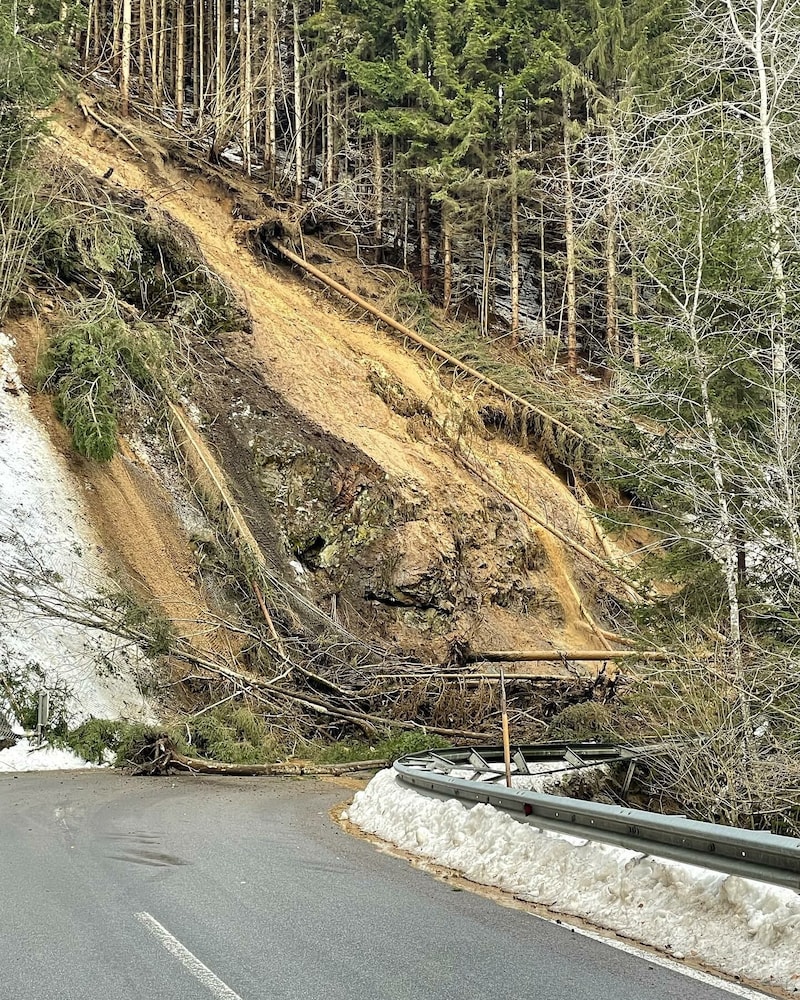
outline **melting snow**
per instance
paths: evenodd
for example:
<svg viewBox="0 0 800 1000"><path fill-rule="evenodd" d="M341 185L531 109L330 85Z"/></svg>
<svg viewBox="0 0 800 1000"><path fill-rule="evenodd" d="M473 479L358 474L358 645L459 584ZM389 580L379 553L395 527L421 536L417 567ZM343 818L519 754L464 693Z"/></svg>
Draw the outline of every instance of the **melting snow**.
<svg viewBox="0 0 800 1000"><path fill-rule="evenodd" d="M55 770L89 768L98 766L86 762L71 751L66 749L60 749L48 746L36 747L27 739L22 739L12 747L0 751L0 774L5 772L43 770Z"/></svg>
<svg viewBox="0 0 800 1000"><path fill-rule="evenodd" d="M27 590L59 603L64 597L91 600L112 584L106 574L99 547L81 502L78 486L31 409L10 352L13 342L0 332L0 580L18 579ZM142 653L132 644L81 624L66 621L57 614L35 611L0 591L0 678L32 693L43 686L52 690L51 704L58 705L72 726L91 716L152 720L152 711L133 678L143 661ZM4 752L16 767L75 766L74 759L56 766L53 762L67 757L22 746Z"/></svg>
<svg viewBox="0 0 800 1000"><path fill-rule="evenodd" d="M429 798L400 783L391 769L380 772L363 791L357 793L346 816L359 827L406 850L456 870L477 883L496 886L561 913L573 914L659 949L676 958L691 957L721 971L793 991L800 990L800 895L793 891L600 844L543 831L482 803L469 808L457 801Z"/></svg>

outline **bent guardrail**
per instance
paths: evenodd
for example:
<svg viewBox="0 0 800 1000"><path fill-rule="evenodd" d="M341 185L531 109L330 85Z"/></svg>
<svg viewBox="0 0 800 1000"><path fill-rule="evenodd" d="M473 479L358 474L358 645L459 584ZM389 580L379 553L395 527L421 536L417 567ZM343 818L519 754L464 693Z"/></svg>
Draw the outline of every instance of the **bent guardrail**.
<svg viewBox="0 0 800 1000"><path fill-rule="evenodd" d="M393 764L400 781L424 793L471 803L487 803L512 815L515 819L556 832L622 847L630 850L787 887L800 891L800 839L658 814L640 810L505 787L453 775L449 771L474 769L475 774L494 774L493 764L503 765L503 747L464 747L408 754ZM639 749L581 743L554 743L514 747L513 757L517 774L531 773L526 769L531 762L568 761L575 767L635 760L643 755Z"/></svg>

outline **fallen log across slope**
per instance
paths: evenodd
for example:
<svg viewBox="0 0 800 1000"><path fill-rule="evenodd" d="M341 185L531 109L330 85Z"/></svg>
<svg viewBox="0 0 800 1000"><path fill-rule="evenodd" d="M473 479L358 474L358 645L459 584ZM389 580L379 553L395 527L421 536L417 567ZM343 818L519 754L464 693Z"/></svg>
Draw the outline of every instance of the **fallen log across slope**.
<svg viewBox="0 0 800 1000"><path fill-rule="evenodd" d="M338 776L359 771L380 769L391 764L388 758L373 759L334 764L319 764L308 761L287 761L271 763L231 763L190 757L178 751L170 737L165 734L160 734L151 740L139 745L131 754L125 765L125 769L135 775L163 775L177 771L183 771L195 774L230 776Z"/></svg>

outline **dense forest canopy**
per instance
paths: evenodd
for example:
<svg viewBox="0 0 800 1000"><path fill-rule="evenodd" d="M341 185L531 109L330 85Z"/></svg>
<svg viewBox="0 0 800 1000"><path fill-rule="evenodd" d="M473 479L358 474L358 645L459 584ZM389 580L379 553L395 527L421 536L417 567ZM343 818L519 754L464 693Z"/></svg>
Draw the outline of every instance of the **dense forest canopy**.
<svg viewBox="0 0 800 1000"><path fill-rule="evenodd" d="M612 0L446 4L442 3L267 3L94 0L84 14L85 26L75 37L84 67L112 75L119 83L123 113L132 96L167 116L187 139L206 145L213 160L227 152L299 201L312 201L320 222L339 222L358 235L359 250L368 258L414 267L422 287L449 310L467 309L486 331L501 322L513 339L547 342L554 326L560 329L573 370L579 352L602 363L606 354L630 354L630 330L621 332L620 299L630 298L630 272L615 231L620 221L609 190L604 212L595 219L595 205L612 169L614 116L636 87L658 87L669 77L669 37L674 24L674 5ZM608 148L602 176L596 172L598 142ZM588 169L581 141L591 138L595 161Z"/></svg>

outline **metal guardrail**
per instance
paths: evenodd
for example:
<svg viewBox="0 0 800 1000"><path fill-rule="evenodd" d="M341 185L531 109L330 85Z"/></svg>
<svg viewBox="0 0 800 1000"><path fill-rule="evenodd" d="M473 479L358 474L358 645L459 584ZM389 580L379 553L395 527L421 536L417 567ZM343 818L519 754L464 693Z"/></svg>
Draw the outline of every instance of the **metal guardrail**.
<svg viewBox="0 0 800 1000"><path fill-rule="evenodd" d="M504 774L491 765L503 765L503 747L459 748L407 754L393 764L400 781L426 794L468 802L487 803L512 815L516 820L559 833L597 841L714 870L800 890L800 839L697 821L635 809L498 786L485 777L504 779ZM566 761L576 768L594 764L632 762L645 755L640 749L585 743L553 743L514 747L512 756L516 774L526 774L530 763ZM450 771L471 769L474 773L471 779L451 776Z"/></svg>

